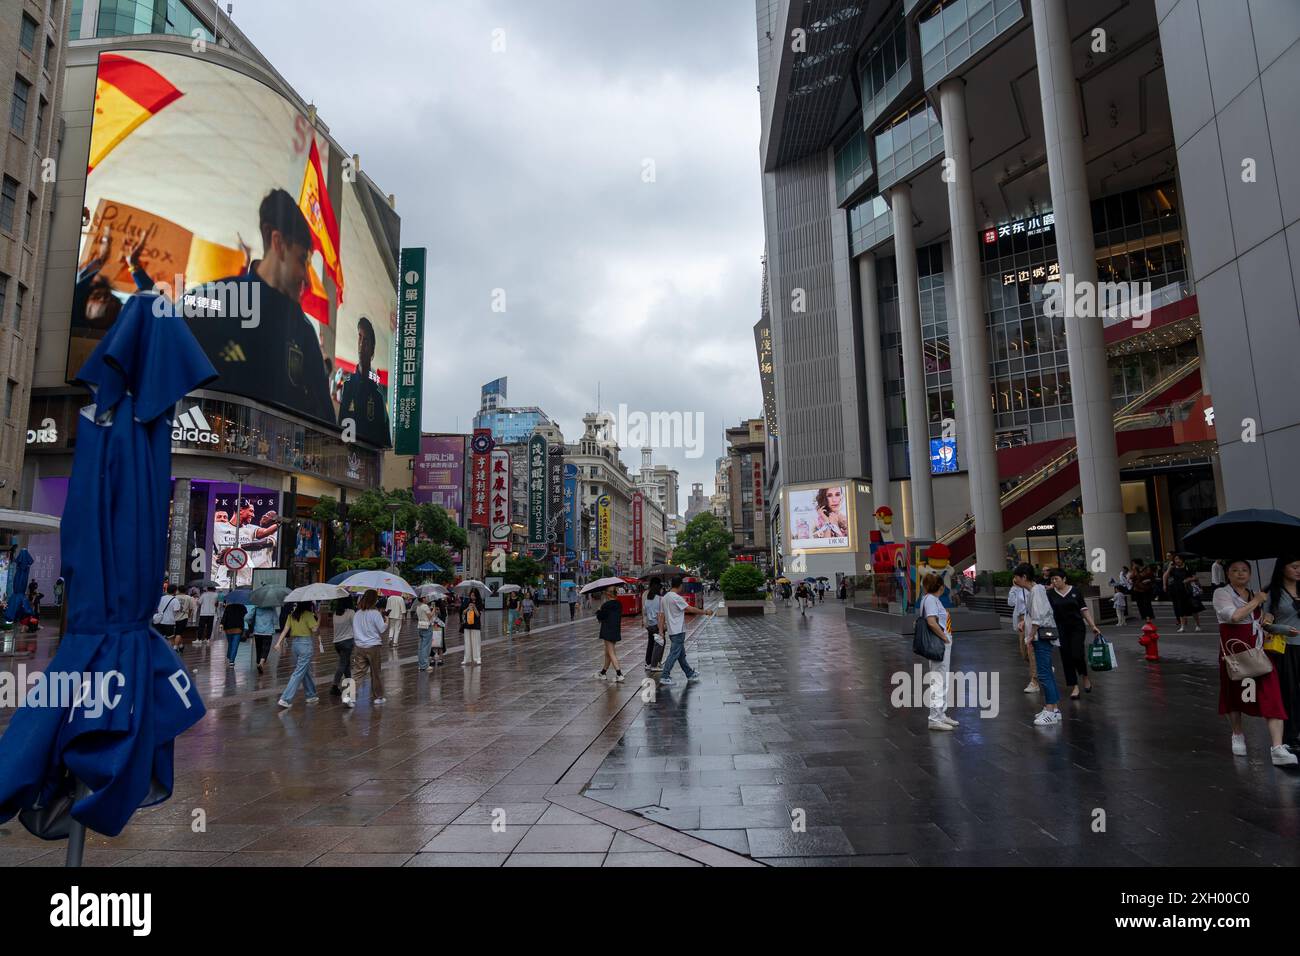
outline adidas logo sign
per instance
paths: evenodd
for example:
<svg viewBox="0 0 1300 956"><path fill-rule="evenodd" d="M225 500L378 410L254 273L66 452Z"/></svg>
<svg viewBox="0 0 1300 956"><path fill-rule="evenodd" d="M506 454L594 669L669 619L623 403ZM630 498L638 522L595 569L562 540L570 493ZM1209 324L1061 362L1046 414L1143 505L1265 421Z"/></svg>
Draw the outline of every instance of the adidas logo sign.
<svg viewBox="0 0 1300 956"><path fill-rule="evenodd" d="M198 443L219 444L220 436L214 432L198 406L194 406L173 420L172 440Z"/></svg>

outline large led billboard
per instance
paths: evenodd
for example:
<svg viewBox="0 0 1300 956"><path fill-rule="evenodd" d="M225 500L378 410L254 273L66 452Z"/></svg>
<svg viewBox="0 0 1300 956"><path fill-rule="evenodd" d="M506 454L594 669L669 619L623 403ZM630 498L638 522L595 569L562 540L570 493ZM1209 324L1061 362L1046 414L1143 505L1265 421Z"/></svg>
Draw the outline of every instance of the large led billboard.
<svg viewBox="0 0 1300 956"><path fill-rule="evenodd" d="M786 488L787 541L791 551L822 552L841 552L853 550L852 511L849 483L838 482L824 485Z"/></svg>
<svg viewBox="0 0 1300 956"><path fill-rule="evenodd" d="M368 187L343 171L327 140L295 106L264 83L196 56L124 49L99 56L67 369L70 381L115 320L123 301L138 292L153 291L179 309L220 375L211 388L250 398L348 431L370 445L389 446L388 388L396 315L396 237L386 235Z"/></svg>

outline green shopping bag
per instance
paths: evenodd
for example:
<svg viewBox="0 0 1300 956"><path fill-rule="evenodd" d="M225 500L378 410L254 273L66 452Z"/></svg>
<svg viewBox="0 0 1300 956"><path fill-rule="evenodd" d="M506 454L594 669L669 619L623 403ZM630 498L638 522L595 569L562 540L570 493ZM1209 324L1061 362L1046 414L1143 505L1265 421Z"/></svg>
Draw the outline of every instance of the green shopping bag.
<svg viewBox="0 0 1300 956"><path fill-rule="evenodd" d="M1108 671L1114 669L1117 663L1113 645L1098 634L1090 645L1088 653L1088 667L1094 671Z"/></svg>

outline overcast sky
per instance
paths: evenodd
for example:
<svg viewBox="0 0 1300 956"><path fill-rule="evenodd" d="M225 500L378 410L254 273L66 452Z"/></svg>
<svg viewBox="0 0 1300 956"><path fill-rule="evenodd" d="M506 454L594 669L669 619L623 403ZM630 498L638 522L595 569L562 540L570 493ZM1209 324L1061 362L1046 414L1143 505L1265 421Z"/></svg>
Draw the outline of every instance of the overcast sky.
<svg viewBox="0 0 1300 956"><path fill-rule="evenodd" d="M468 432L483 382L508 375L510 405L540 405L572 441L581 434L581 416L596 407L598 381L604 409L704 413L703 456L690 460L682 448L656 450L654 459L680 469L683 511L691 481L712 489L714 459L724 451L723 427L762 413L752 329L758 318L762 232L754 7L752 0L437 0L319 0L306 7L295 0L236 0L233 19L304 98L315 103L330 132L384 191L396 193L404 246L427 246L431 272L426 320L423 429ZM506 313L491 310L495 289L505 290ZM624 462L637 469L641 453L624 449Z"/></svg>

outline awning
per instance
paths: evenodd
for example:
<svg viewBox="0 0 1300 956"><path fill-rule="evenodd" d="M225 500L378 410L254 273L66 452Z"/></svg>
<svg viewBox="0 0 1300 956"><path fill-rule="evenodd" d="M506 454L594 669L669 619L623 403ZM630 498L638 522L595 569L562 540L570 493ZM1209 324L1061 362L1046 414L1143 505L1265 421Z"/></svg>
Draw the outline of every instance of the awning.
<svg viewBox="0 0 1300 956"><path fill-rule="evenodd" d="M0 508L0 532L11 533L43 534L56 533L60 530L60 517L34 512Z"/></svg>

